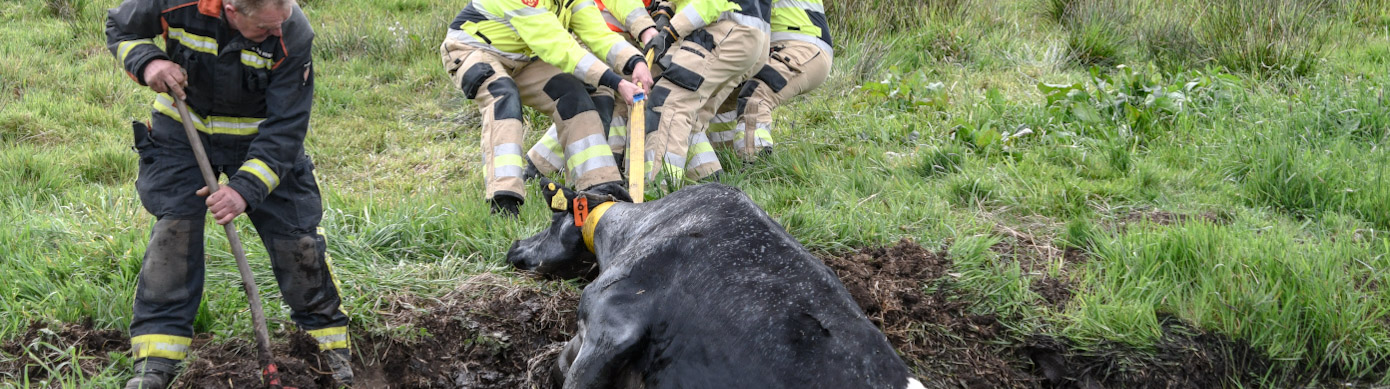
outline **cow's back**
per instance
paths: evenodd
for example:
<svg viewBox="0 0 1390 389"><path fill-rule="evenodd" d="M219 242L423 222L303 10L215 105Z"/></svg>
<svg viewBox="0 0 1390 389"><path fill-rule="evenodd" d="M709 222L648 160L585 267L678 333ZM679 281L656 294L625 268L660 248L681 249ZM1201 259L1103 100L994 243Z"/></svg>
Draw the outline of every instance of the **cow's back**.
<svg viewBox="0 0 1390 389"><path fill-rule="evenodd" d="M655 217L667 226L635 240L641 248L623 251L632 255L624 284L616 293L651 293L653 300L647 348L637 357L633 368L648 372L648 387L775 388L893 388L905 383L909 373L882 333L867 320L834 273L738 190L722 185L710 184L672 193L657 212L673 212Z"/></svg>

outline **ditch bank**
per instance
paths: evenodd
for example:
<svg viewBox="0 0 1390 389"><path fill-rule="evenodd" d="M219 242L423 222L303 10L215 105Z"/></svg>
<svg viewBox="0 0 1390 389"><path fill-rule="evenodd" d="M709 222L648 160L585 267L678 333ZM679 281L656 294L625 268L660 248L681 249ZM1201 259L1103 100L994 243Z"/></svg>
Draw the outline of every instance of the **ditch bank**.
<svg viewBox="0 0 1390 389"><path fill-rule="evenodd" d="M849 292L929 388L1165 388L1226 386L1268 373L1271 363L1260 352L1224 336L1201 332L1173 318L1164 318L1164 335L1152 350L1142 351L1114 343L1081 349L1066 341L1043 335L1022 336L1009 334L1003 323L1010 319L970 312L971 298L955 289L951 260L941 251L932 251L906 240L892 246L821 258L839 275ZM574 331L578 292L549 281L539 285L485 273L469 279L453 291L437 299L395 298L383 318L396 335L360 334L354 337L354 364L359 388L549 388L554 357ZM55 375L73 376L73 368L90 377L111 365L109 353L128 353L128 343L123 330L93 329L91 323L48 326L35 323L20 337L0 344L0 382L28 377L34 383ZM195 340L188 366L173 386L189 388L246 388L260 385L254 344L246 338L214 343L202 335ZM285 385L303 388L333 388L312 338L301 331L271 335Z"/></svg>

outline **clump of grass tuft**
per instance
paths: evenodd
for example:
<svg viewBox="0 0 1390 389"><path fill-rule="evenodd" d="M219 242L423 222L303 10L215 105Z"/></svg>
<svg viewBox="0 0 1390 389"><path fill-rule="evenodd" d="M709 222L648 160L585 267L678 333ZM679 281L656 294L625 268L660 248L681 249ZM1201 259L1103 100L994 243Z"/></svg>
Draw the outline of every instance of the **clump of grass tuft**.
<svg viewBox="0 0 1390 389"><path fill-rule="evenodd" d="M83 11L92 0L45 0L45 8L51 16L68 21L76 21L83 16Z"/></svg>
<svg viewBox="0 0 1390 389"><path fill-rule="evenodd" d="M62 165L58 157L50 153L43 153L31 147L21 146L0 151L0 193L7 193L14 195L34 194L49 195L61 193L74 186L67 170Z"/></svg>
<svg viewBox="0 0 1390 389"><path fill-rule="evenodd" d="M966 206L981 206L994 203L1000 199L1001 195L1001 190L996 182L982 179L978 177L973 177L963 176L950 180L947 185L951 198L957 205Z"/></svg>
<svg viewBox="0 0 1390 389"><path fill-rule="evenodd" d="M1133 17L1127 2L1123 1L1097 0L1071 0L1061 17L1061 22L1067 29L1067 42L1071 58L1083 66L1111 66L1125 61L1133 41L1125 27Z"/></svg>
<svg viewBox="0 0 1390 389"><path fill-rule="evenodd" d="M1257 1L1235 0L1213 0L1205 15L1197 24L1197 31L1204 44L1204 49L1218 64L1231 70L1259 75L1276 75L1305 76L1312 72L1329 41L1330 0L1271 0Z"/></svg>
<svg viewBox="0 0 1390 389"><path fill-rule="evenodd" d="M78 168L81 177L86 182L110 185L117 185L134 180L137 172L137 156L128 149L110 148L105 148L86 153L86 160Z"/></svg>
<svg viewBox="0 0 1390 389"><path fill-rule="evenodd" d="M932 147L931 149L923 151L921 159L915 169L917 173L923 177L928 178L954 173L959 171L964 162L967 151L964 148L954 144L948 144L940 147Z"/></svg>
<svg viewBox="0 0 1390 389"><path fill-rule="evenodd" d="M834 1L826 2L826 12L829 24L834 28L838 28L841 36L861 36L870 32L894 33L910 31L928 23L936 23L960 17L970 4L972 0L856 0L854 1Z"/></svg>

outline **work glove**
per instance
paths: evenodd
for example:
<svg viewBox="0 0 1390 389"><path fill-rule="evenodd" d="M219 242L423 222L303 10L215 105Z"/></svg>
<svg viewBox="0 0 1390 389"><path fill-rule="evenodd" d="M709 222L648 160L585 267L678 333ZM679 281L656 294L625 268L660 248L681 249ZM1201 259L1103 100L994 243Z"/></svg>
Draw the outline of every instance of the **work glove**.
<svg viewBox="0 0 1390 389"><path fill-rule="evenodd" d="M646 45L642 51L651 53L652 58L660 59L664 57L669 49L674 45L678 38L674 31L668 24L665 28L660 30L658 34L651 39Z"/></svg>

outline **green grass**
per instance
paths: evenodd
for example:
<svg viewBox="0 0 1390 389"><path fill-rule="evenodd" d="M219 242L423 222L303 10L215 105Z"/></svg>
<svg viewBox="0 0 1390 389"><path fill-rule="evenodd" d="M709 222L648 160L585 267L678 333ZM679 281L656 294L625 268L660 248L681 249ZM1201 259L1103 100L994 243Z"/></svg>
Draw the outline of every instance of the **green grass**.
<svg viewBox="0 0 1390 389"><path fill-rule="evenodd" d="M1390 257L1390 118L1386 96L1390 58L1390 11L1383 0L1139 1L1039 0L1017 2L860 0L827 4L838 47L831 78L821 88L777 110L777 153L751 166L730 163L726 182L741 188L814 252L834 253L911 238L929 248L945 247L956 265L954 288L965 292L977 313L998 313L1013 340L1035 333L1068 337L1082 347L1110 340L1145 347L1160 334L1159 316L1174 315L1203 329L1242 339L1277 359L1268 378L1305 368L1316 374L1340 371L1357 380L1390 385L1382 366L1390 356L1387 275ZM493 219L482 201L477 110L447 81L438 64L438 43L458 5L435 0L301 1L317 32L318 90L308 148L317 165L326 207L324 225L354 327L388 333L381 313L395 296L437 297L473 273L511 274L502 258L511 241L537 231L549 220L543 207L527 204L519 221ZM152 221L135 196L136 155L130 151L129 121L147 118L151 94L126 78L103 46L102 17L115 0L21 0L0 5L0 162L0 313L0 339L14 339L33 322L83 322L120 330L128 326L133 289ZM208 235L208 297L195 326L219 339L249 337L249 321L226 240L213 229ZM1002 231L1021 231L1043 244L1090 253L1082 265L1043 257L1044 274L1076 281L1075 300L1057 310L1028 289L1039 274L1001 256L994 247L1015 237ZM60 344L39 342L24 350L45 355L43 369L56 373L56 383L25 382L26 377L0 377L3 386L112 386L128 363L117 357L95 375L66 367L81 354ZM289 324L255 232L239 223L274 326ZM1156 211L1184 216L1172 224L1132 222L1130 214ZM531 140L549 123L530 113ZM1059 100L1040 85L1067 86ZM1271 378L1251 386L1288 386Z"/></svg>

